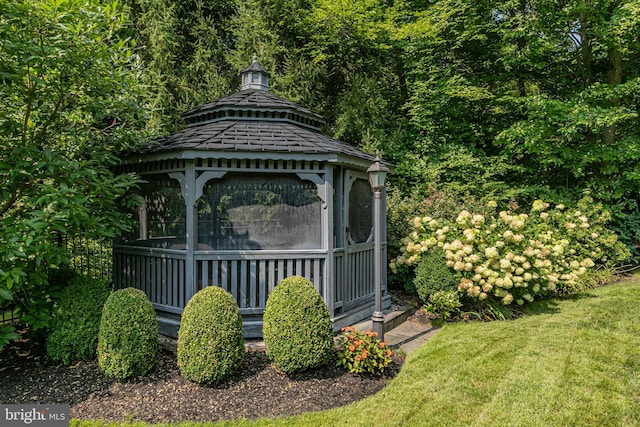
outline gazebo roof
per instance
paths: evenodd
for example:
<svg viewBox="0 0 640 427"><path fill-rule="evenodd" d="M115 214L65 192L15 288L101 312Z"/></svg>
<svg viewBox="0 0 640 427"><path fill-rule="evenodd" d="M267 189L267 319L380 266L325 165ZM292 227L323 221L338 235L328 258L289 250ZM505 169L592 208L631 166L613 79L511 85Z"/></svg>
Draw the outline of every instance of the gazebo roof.
<svg viewBox="0 0 640 427"><path fill-rule="evenodd" d="M263 152L284 153L333 154L345 155L373 161L375 157L361 151L354 147L331 138L319 132L288 122L223 120L203 125L190 127L170 136L157 140L155 145L139 151L140 154L163 151L186 150Z"/></svg>
<svg viewBox="0 0 640 427"><path fill-rule="evenodd" d="M268 73L257 63L255 55L252 64L241 72L243 81L251 82L253 77L260 81L260 85L243 84L244 89L228 96L197 107L182 114L189 127L174 134L159 139L127 156L164 155L181 151L191 153L177 157L214 157L236 155L243 153L253 156L277 158L279 153L284 156L291 154L301 155L308 154L316 158L358 164L364 167L374 161L374 157L350 145L323 134L320 129L325 122L322 116L293 102L282 98L268 91Z"/></svg>

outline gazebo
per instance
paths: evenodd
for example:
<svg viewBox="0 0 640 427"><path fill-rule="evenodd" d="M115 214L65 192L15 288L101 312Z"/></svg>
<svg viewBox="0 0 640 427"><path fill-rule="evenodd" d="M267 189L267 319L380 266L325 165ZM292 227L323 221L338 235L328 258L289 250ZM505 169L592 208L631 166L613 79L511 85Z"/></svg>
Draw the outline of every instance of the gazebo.
<svg viewBox="0 0 640 427"><path fill-rule="evenodd" d="M138 174L143 181L138 191L139 206L131 211L137 222L133 231L114 242L114 288L132 287L144 290L156 309L160 332L176 337L182 311L195 292L206 286L221 286L234 296L242 314L245 337L261 337L262 317L270 291L286 276L297 275L308 278L324 298L336 330L370 316L374 308L374 288L373 195L367 172L375 157L321 133L324 118L312 111L269 92L269 75L254 58L252 64L241 72L241 91L183 113L187 129L155 141L145 148L124 156L118 171ZM381 225L382 245L381 264L386 265L386 233L383 207ZM386 268L382 268L382 307L390 306L386 283Z"/></svg>

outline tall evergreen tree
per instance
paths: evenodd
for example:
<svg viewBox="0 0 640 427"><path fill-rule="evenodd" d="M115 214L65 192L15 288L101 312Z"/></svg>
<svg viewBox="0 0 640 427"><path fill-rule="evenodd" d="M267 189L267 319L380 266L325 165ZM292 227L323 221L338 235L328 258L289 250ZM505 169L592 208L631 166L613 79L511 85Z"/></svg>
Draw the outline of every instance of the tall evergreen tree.
<svg viewBox="0 0 640 427"><path fill-rule="evenodd" d="M136 29L140 55L144 64L149 106L151 113L149 128L159 133L169 133L184 126L180 113L208 101L229 93L235 77L235 71L227 61L226 52L234 47L234 35L231 24L236 14L238 3L234 0L182 0L178 1L158 0L125 0L131 9L131 17Z"/></svg>

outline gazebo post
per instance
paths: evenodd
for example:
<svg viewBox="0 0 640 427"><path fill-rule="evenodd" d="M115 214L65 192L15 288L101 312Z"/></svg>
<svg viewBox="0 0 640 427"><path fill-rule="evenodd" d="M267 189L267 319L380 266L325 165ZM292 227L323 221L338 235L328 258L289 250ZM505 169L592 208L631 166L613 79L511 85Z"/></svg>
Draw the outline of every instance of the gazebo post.
<svg viewBox="0 0 640 427"><path fill-rule="evenodd" d="M335 283L334 234L334 217L333 213L335 208L333 197L334 188L333 175L333 165L327 164L325 168L324 187L324 197L325 201L323 217L325 220L322 228L324 235L324 246L327 251L324 276L325 276L325 287L323 296L329 312L333 318L335 311Z"/></svg>
<svg viewBox="0 0 640 427"><path fill-rule="evenodd" d="M381 196L382 190L385 186L386 173L390 170L382 163L378 153L373 164L369 167L367 171L369 175L371 187L374 191L374 271L375 302L374 311L372 315L372 331L377 333L378 339L384 340L384 316L382 310L382 277L381 222L382 213L381 208Z"/></svg>
<svg viewBox="0 0 640 427"><path fill-rule="evenodd" d="M187 301L198 291L197 275L195 274L196 266L194 252L197 246L197 214L196 205L197 201L196 196L196 181L195 160L187 160L185 166L185 184L186 190L184 196L186 207L186 239L185 279L187 286L187 293L185 301Z"/></svg>

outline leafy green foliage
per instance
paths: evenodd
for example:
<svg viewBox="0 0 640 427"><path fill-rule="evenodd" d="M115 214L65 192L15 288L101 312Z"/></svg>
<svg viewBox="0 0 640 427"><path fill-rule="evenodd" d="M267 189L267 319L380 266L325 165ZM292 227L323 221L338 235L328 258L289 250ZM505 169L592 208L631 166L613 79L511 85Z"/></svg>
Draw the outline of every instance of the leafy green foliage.
<svg viewBox="0 0 640 427"><path fill-rule="evenodd" d="M97 351L99 368L104 375L122 382L129 378L143 375L153 369L156 364L159 349L158 336L158 327L154 308L142 290L127 288L113 292L108 298L104 306L100 322Z"/></svg>
<svg viewBox="0 0 640 427"><path fill-rule="evenodd" d="M414 284L420 299L424 302L430 301L430 296L439 291L448 291L457 290L457 287L459 279L453 270L446 265L446 259L443 252L439 248L433 247L423 253L416 269L415 274Z"/></svg>
<svg viewBox="0 0 640 427"><path fill-rule="evenodd" d="M144 65L144 73L140 76L147 88L144 98L151 110L146 126L152 133L166 133L176 131L184 126L180 114L196 106L230 93L237 70L230 67L225 56L234 43L232 19L239 3L233 0L198 1L190 0L173 1L169 0L127 0L123 3L130 7L130 18L137 31L136 39L143 48L136 52ZM244 68L252 56L246 56Z"/></svg>
<svg viewBox="0 0 640 427"><path fill-rule="evenodd" d="M96 357L99 328L103 307L110 293L104 281L84 276L76 276L71 278L60 294L59 300L55 303L51 325L51 330L46 339L46 347L47 353L52 360L69 364L78 360L90 360Z"/></svg>
<svg viewBox="0 0 640 427"><path fill-rule="evenodd" d="M341 329L341 333L338 337L338 342L339 348L337 366L343 366L351 372L359 374L366 372L374 374L381 374L392 361L391 357L393 353L386 341L382 341L377 338L377 332L368 331L364 332L358 330L353 327L346 327Z"/></svg>
<svg viewBox="0 0 640 427"><path fill-rule="evenodd" d="M244 355L244 341L241 315L234 297L228 292L218 286L211 286L198 291L189 301L183 312L178 337L178 346L177 353L178 365L183 376L194 382L208 384L218 383L234 373L239 367Z"/></svg>
<svg viewBox="0 0 640 427"><path fill-rule="evenodd" d="M51 324L50 308L58 290L47 288L47 272L52 266L69 265L69 252L57 243L57 236L82 234L89 237L112 237L127 227L126 216L118 211L119 203L126 192L137 180L127 174L115 176L110 168L116 161L113 152L136 144L140 135L139 124L143 116L137 108L138 80L132 40L123 36L122 30L126 24L126 15L119 4L92 0L7 0L1 4L0 38L0 138L0 243L0 302L9 299L18 304L20 317L33 331L44 330Z"/></svg>
<svg viewBox="0 0 640 427"><path fill-rule="evenodd" d="M14 327L10 325L0 325L0 349L6 344L12 340L20 338L20 334L16 332Z"/></svg>
<svg viewBox="0 0 640 427"><path fill-rule="evenodd" d="M238 89L237 72L248 64L254 51L271 75L271 90L326 116L328 133L369 152L380 149L384 158L397 165L389 180L399 188L402 197L409 198L432 182L458 199L473 196L476 200L529 203L537 198L574 205L585 192L612 209L611 226L639 260L638 194L639 163L638 69L640 15L635 1L566 4L552 0L534 3L505 1L491 2L440 0L425 2L271 0L217 0L209 3L128 0L137 34L145 48L139 52L148 69L143 77L149 88L147 101L154 113L149 127L165 133L181 126L178 112ZM390 278L411 287L409 277ZM391 204L390 214L403 207Z"/></svg>
<svg viewBox="0 0 640 427"><path fill-rule="evenodd" d="M272 359L278 369L286 373L291 373L321 366L329 361L333 353L333 332L331 318L323 299L309 280L299 276L290 276L281 281L269 295L264 314L263 336L265 342L267 355Z"/></svg>
<svg viewBox="0 0 640 427"><path fill-rule="evenodd" d="M438 315L440 320L443 321L458 313L461 307L460 296L457 290L444 290L440 291L435 291L428 296L425 306L425 310Z"/></svg>

